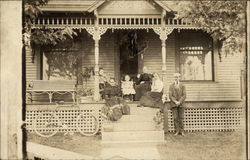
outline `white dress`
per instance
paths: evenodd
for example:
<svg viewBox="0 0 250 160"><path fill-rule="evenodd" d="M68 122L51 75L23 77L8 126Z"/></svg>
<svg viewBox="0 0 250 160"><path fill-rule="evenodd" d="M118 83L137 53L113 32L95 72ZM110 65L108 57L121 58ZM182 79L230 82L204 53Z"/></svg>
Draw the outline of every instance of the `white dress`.
<svg viewBox="0 0 250 160"><path fill-rule="evenodd" d="M133 86L133 82L131 81L122 81L122 82L121 86L123 95L135 94L135 91Z"/></svg>

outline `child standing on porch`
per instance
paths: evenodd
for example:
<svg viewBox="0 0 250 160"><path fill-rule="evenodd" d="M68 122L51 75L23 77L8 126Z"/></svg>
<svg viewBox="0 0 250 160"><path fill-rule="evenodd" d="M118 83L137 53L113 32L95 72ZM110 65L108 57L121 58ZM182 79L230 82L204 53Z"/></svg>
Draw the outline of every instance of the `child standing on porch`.
<svg viewBox="0 0 250 160"><path fill-rule="evenodd" d="M133 82L134 81L130 81L130 77L129 75L125 75L125 81L123 81L122 80L121 85L123 96L125 99L128 98L128 100L133 101L133 97L135 93Z"/></svg>

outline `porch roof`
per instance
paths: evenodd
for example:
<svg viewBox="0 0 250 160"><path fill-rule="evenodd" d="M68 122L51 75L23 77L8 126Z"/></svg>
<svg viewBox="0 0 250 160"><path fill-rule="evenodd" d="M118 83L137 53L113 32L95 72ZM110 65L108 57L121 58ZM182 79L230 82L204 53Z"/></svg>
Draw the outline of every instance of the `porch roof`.
<svg viewBox="0 0 250 160"><path fill-rule="evenodd" d="M91 12L93 11L107 1L108 0L66 0L49 0L48 4L42 7L41 8L42 11L59 12ZM168 12L172 12L173 11L168 5L166 1L156 0L151 0L153 1L161 7Z"/></svg>
<svg viewBox="0 0 250 160"><path fill-rule="evenodd" d="M65 12L65 11L72 12L85 12L92 6L94 6L99 2L104 0L49 0L48 4L42 7L41 8L42 11Z"/></svg>

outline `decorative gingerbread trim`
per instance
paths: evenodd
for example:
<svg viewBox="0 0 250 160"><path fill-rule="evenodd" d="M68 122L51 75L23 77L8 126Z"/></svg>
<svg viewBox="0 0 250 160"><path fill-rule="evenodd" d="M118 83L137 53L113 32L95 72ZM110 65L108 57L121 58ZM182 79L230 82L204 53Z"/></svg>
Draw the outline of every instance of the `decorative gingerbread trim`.
<svg viewBox="0 0 250 160"><path fill-rule="evenodd" d="M153 29L155 33L159 35L161 40L166 40L169 34L173 32L172 31L174 30L174 27L164 27L166 28L158 27L154 27Z"/></svg>

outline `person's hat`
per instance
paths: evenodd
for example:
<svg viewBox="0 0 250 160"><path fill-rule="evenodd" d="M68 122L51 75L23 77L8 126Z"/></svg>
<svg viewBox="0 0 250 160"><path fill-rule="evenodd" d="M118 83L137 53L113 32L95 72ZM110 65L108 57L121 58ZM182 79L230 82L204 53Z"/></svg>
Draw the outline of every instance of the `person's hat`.
<svg viewBox="0 0 250 160"><path fill-rule="evenodd" d="M179 73L174 73L173 76L176 77L180 77L182 75Z"/></svg>

